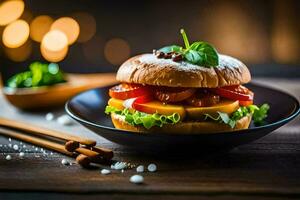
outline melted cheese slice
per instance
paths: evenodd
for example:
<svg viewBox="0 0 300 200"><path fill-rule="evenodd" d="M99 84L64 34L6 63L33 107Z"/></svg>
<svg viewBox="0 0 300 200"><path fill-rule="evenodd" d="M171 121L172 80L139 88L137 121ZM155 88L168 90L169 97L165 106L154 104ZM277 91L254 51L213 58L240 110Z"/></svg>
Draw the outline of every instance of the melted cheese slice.
<svg viewBox="0 0 300 200"><path fill-rule="evenodd" d="M237 110L239 107L239 101L223 100L221 102L213 106L207 107L198 107L188 106L169 104L164 104L161 102L157 101L153 101L143 104L139 104L139 108L141 108L140 112L150 113L152 113L151 114L156 112L160 114L166 115L170 115L176 112L180 115L182 119L187 116L192 119L199 119L203 118L205 114L210 114L208 115L216 116L218 112L222 112L230 114ZM112 98L108 100L108 105L112 106L120 110L124 110L124 100L114 99L116 98Z"/></svg>

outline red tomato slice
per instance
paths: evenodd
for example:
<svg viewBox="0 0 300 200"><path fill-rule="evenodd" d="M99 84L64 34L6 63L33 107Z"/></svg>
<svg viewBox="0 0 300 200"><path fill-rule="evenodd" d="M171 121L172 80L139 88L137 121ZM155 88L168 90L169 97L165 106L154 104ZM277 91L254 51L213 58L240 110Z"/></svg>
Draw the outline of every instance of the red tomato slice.
<svg viewBox="0 0 300 200"><path fill-rule="evenodd" d="M161 87L155 90L155 97L162 102L167 102L165 103L174 102L179 102L184 100L192 96L196 91L196 89L190 88L175 88L165 87Z"/></svg>
<svg viewBox="0 0 300 200"><path fill-rule="evenodd" d="M149 95L151 94L151 89L150 91L149 87L136 84L133 84L124 83L117 85L109 89L109 96L113 98L124 100L140 96Z"/></svg>
<svg viewBox="0 0 300 200"><path fill-rule="evenodd" d="M145 95L143 96L137 97L133 102L132 104L132 108L139 111L143 112L142 106L139 105L145 103L152 101L153 99L152 95Z"/></svg>
<svg viewBox="0 0 300 200"><path fill-rule="evenodd" d="M253 104L253 101L239 101L239 105L244 106L248 106Z"/></svg>
<svg viewBox="0 0 300 200"><path fill-rule="evenodd" d="M228 86L220 88L214 88L210 90L217 94L223 97L234 100L247 101L253 101L254 93L247 88L241 85L238 85L234 86Z"/></svg>
<svg viewBox="0 0 300 200"><path fill-rule="evenodd" d="M205 107L212 106L218 103L219 103L221 97L215 94L204 92L198 92L186 100L188 104L197 107Z"/></svg>
<svg viewBox="0 0 300 200"><path fill-rule="evenodd" d="M146 95L142 96L131 98L125 100L124 99L123 106L127 108L132 108L137 110L139 109L135 109L139 106L138 105L152 101L153 99L151 95Z"/></svg>

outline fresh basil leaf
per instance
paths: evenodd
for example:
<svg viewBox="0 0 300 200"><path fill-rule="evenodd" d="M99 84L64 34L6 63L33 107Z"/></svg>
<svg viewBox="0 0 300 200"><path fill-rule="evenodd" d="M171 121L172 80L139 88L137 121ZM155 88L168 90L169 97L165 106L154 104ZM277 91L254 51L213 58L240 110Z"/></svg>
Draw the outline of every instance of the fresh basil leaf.
<svg viewBox="0 0 300 200"><path fill-rule="evenodd" d="M189 62L193 64L199 64L203 62L203 59L201 53L197 51L193 50L188 50L184 55L185 59Z"/></svg>
<svg viewBox="0 0 300 200"><path fill-rule="evenodd" d="M218 54L215 48L211 45L205 42L195 42L188 48L191 50L197 51L197 52L201 53L202 58L201 63L197 63L204 66L214 67L219 65L219 59Z"/></svg>
<svg viewBox="0 0 300 200"><path fill-rule="evenodd" d="M160 49L158 50L164 53L176 52L177 53L182 53L182 47L177 45L170 45L172 46L167 46Z"/></svg>

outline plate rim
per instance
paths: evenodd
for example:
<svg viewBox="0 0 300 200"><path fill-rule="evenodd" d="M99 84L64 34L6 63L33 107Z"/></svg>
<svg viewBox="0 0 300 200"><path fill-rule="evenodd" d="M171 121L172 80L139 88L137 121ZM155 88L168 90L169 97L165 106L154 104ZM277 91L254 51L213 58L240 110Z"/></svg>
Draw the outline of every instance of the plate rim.
<svg viewBox="0 0 300 200"><path fill-rule="evenodd" d="M108 130L124 134L131 134L143 136L155 136L153 135L159 136L163 135L174 136L187 136L209 135L228 134L237 132L256 131L268 128L286 123L287 123L296 117L300 114L300 104L298 100L294 95L287 93L287 92L280 89L274 88L257 83L249 83L249 84L257 87L261 87L266 89L276 91L274 92L279 92L292 98L295 103L296 103L296 107L292 114L285 118L276 122L256 127L252 127L247 129L222 132L205 133L197 134L178 134L170 133L166 134L158 133L152 132L154 133L142 132L137 132L120 129L114 128L116 127L111 127L100 125L95 123L81 118L71 111L70 104L71 101L78 96L90 91L100 89L107 88L114 85L103 86L105 87L99 87L83 91L74 96L65 103L65 110L67 114L77 121L88 125L89 126L93 126L99 128Z"/></svg>

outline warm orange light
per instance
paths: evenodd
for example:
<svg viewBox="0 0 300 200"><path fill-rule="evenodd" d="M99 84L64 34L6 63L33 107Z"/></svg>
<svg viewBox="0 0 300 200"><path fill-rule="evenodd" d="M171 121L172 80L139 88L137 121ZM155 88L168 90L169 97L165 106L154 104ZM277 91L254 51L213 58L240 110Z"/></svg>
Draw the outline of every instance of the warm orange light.
<svg viewBox="0 0 300 200"><path fill-rule="evenodd" d="M45 34L49 31L51 26L53 22L53 20L50 16L44 15L42 15L37 17L31 22L30 27L30 36L33 40L37 42L41 42Z"/></svg>
<svg viewBox="0 0 300 200"><path fill-rule="evenodd" d="M5 1L0 4L0 26L3 26L8 24L18 19L22 14L24 10L24 2L20 0L11 0L9 1Z"/></svg>
<svg viewBox="0 0 300 200"><path fill-rule="evenodd" d="M115 38L110 40L105 44L104 53L105 57L108 61L109 62L115 65L120 64L126 60L130 55L130 47L127 41L124 40L119 38Z"/></svg>
<svg viewBox="0 0 300 200"><path fill-rule="evenodd" d="M41 49L42 56L47 60L51 62L58 62L62 60L66 57L68 50L68 39L66 35L62 32L58 30L52 30L45 35L42 40L40 49Z"/></svg>
<svg viewBox="0 0 300 200"><path fill-rule="evenodd" d="M95 35L96 31L96 21L94 17L88 13L84 12L79 12L72 15L77 22L79 23L80 29L80 33L78 38L78 42L86 42L92 38Z"/></svg>
<svg viewBox="0 0 300 200"><path fill-rule="evenodd" d="M272 30L271 35L271 50L273 58L276 62L281 63L299 63L300 59L300 36L299 38L300 31L298 26L297 26L299 19L297 18L297 14L298 10L288 1L275 1L274 6L274 13Z"/></svg>
<svg viewBox="0 0 300 200"><path fill-rule="evenodd" d="M72 19L74 18L67 17L63 17L58 19L51 25L51 30L59 30L63 32L64 32L68 39L68 43L69 45L74 43L77 39L79 35L80 29L79 25L76 20Z"/></svg>
<svg viewBox="0 0 300 200"><path fill-rule="evenodd" d="M14 22L13 22L6 27L5 28L3 32L2 39L3 42L6 47L11 48L17 48L24 44L28 38L29 36L29 26L27 22L23 20L18 20Z"/></svg>
<svg viewBox="0 0 300 200"><path fill-rule="evenodd" d="M27 59L28 59L32 52L32 42L29 40L27 40L27 42L21 46L17 48L9 48L5 47L4 50L5 55L11 60L15 62L21 62L26 60Z"/></svg>
<svg viewBox="0 0 300 200"><path fill-rule="evenodd" d="M198 20L194 20L193 25L195 27L199 27L199 29L189 34L194 34L196 38L200 36L214 45L219 52L236 57L246 62L249 61L253 63L258 63L267 62L269 55L268 35L262 21L256 16L251 16L251 10L247 9L241 9L237 4L232 1L220 1L218 4L212 4L212 9L203 9L203 11L199 12ZM200 27L207 27L204 29Z"/></svg>

